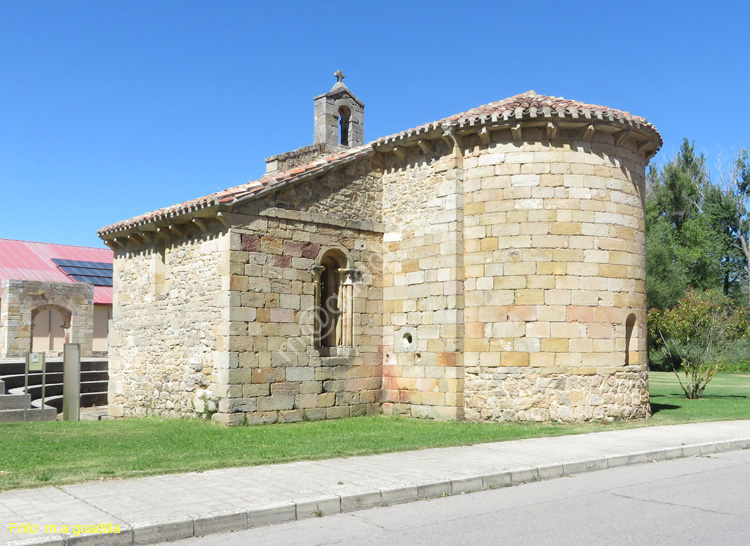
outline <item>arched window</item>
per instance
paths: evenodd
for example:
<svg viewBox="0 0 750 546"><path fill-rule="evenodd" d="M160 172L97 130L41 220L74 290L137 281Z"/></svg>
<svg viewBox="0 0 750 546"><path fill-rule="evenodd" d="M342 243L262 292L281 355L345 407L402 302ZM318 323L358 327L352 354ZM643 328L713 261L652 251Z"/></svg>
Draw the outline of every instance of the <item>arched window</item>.
<svg viewBox="0 0 750 546"><path fill-rule="evenodd" d="M313 269L316 288L315 343L318 347L324 348L337 347L348 347L353 345L353 269L347 267L347 257L340 249L330 249L321 256L318 263Z"/></svg>
<svg viewBox="0 0 750 546"><path fill-rule="evenodd" d="M319 286L319 299L318 303L320 331L320 347L332 347L341 345L341 326L340 321L342 297L339 271L343 266L334 255L329 254L321 260L322 271Z"/></svg>
<svg viewBox="0 0 750 546"><path fill-rule="evenodd" d="M339 107L340 140L340 144L346 146L350 146L349 139L349 131L350 119L351 113L348 107L344 106Z"/></svg>
<svg viewBox="0 0 750 546"><path fill-rule="evenodd" d="M631 312L626 319L626 328L625 351L625 365L628 366L632 364L630 359L631 353L631 342L633 335L634 328L636 323L636 315ZM633 350L637 350L637 346L636 348Z"/></svg>

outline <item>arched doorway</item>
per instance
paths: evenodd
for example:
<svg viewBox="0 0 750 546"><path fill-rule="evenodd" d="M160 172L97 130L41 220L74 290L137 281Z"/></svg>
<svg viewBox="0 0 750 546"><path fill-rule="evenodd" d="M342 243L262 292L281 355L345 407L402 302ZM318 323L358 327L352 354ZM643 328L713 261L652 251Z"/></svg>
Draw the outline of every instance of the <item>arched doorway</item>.
<svg viewBox="0 0 750 546"><path fill-rule="evenodd" d="M71 312L61 307L54 305L47 305L32 310L31 350L34 352L62 352L64 343L67 341L68 330L71 322Z"/></svg>

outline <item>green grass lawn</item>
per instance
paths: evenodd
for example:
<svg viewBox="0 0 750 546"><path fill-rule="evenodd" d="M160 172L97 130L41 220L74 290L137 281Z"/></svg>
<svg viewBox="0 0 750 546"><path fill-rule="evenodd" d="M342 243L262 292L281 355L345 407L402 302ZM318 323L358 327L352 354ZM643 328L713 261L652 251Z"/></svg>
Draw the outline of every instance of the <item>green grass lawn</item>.
<svg viewBox="0 0 750 546"><path fill-rule="evenodd" d="M178 472L377 453L444 446L462 445L533 437L572 434L629 427L724 419L750 419L750 375L720 375L711 382L702 400L684 400L674 374L653 372L650 377L654 416L649 420L627 423L571 425L546 424L451 423L383 417L366 417L316 422L249 427L224 428L210 423L190 420L142 419L78 423L60 422L0 424L0 490Z"/></svg>
<svg viewBox="0 0 750 546"><path fill-rule="evenodd" d="M750 419L750 374L719 374L709 384L702 398L698 400L690 400L686 399L673 372L650 372L650 383L651 402L653 416L649 424L668 424L701 421L743 419Z"/></svg>

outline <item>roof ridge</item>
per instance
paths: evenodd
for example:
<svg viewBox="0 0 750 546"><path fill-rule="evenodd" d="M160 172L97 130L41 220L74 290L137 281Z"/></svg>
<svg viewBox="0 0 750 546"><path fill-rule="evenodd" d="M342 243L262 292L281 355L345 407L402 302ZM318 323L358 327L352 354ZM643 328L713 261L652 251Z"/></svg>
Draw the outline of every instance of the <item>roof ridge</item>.
<svg viewBox="0 0 750 546"><path fill-rule="evenodd" d="M657 151L662 145L661 136L656 128L645 118L620 110L601 105L595 105L559 97L537 94L533 89L510 97L478 106L468 110L390 135L382 137L361 146L316 159L279 172L264 175L259 178L201 197L159 209L106 226L97 231L100 237L111 232L133 227L140 223L153 221L168 215L180 215L190 211L211 206L233 206L239 202L259 197L282 186L312 175L321 174L330 168L343 164L363 154L373 152L385 144L437 130L446 125L462 127L488 123L506 122L513 118L518 121L541 117L551 119L571 118L583 122L594 123L597 119L606 123L617 123L654 133L659 141Z"/></svg>
<svg viewBox="0 0 750 546"><path fill-rule="evenodd" d="M400 138L437 129L446 123L463 125L471 117L481 118L484 122L485 118L504 119L513 118L518 119L526 117L526 113L533 108L537 110L544 108L550 108L550 117L555 116L565 117L573 113L569 110L573 109L578 113L583 113L587 110L609 112L610 121L628 122L637 125L641 125L657 134L661 140L658 130L644 117L634 115L627 111L617 109L602 105L596 105L562 97L539 94L532 90L499 100L480 105L462 112L379 138L374 142L381 144ZM515 102L515 108L510 108Z"/></svg>
<svg viewBox="0 0 750 546"><path fill-rule="evenodd" d="M102 247L97 247L80 245L76 245L65 243L56 243L52 242L36 241L16 239L12 239L8 238L0 237L0 241L5 241L26 243L47 245L62 246L76 248L84 248L94 250L99 250L111 252L110 248Z"/></svg>
<svg viewBox="0 0 750 546"><path fill-rule="evenodd" d="M259 178L200 197L142 214L123 221L105 226L98 230L99 235L120 228L124 228L140 222L158 218L169 213L177 213L186 210L195 205L202 208L211 204L229 204L259 194L265 190L276 187L282 184L292 182L307 175L314 174L326 167L333 167L346 160L372 150L372 144L368 143L358 147L328 155L276 173L266 174Z"/></svg>

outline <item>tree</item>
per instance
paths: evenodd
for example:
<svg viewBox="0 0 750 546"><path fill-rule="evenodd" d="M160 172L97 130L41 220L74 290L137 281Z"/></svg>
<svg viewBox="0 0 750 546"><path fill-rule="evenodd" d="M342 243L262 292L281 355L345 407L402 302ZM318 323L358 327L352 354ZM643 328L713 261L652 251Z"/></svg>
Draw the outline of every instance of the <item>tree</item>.
<svg viewBox="0 0 750 546"><path fill-rule="evenodd" d="M735 295L740 292L747 268L747 259L739 249L737 235L737 196L741 194L750 200L750 182L746 183L744 193L723 191L719 186L711 182L706 166L705 156L696 154L693 143L685 138L678 155L660 170L651 169L647 181L646 221L647 237L647 293L648 305L662 310L675 305L689 287L699 290L719 289L725 294ZM747 247L750 253L750 239L746 239ZM743 233L750 235L747 229Z"/></svg>
<svg viewBox="0 0 750 546"><path fill-rule="evenodd" d="M729 226L729 236L735 249L741 253L741 259L736 260L743 267L747 282L750 283L750 210L750 163L747 150L741 150L736 156L730 167L728 175L723 175L722 184L722 195L726 203ZM750 284L746 286L748 299L750 297Z"/></svg>
<svg viewBox="0 0 750 546"><path fill-rule="evenodd" d="M745 310L734 306L731 299L719 290L699 291L689 289L674 307L661 311L654 309L650 310L648 316L648 327L652 338L659 339L661 348L670 363L688 399L700 399L707 385L725 362L732 342L747 336L749 324ZM684 382L680 375L680 370L684 375Z"/></svg>
<svg viewBox="0 0 750 546"><path fill-rule="evenodd" d="M662 170L651 169L648 179L646 213L647 245L647 295L649 306L664 309L675 304L685 292L688 286L704 289L716 286L721 276L719 264L721 260L715 255L720 252L714 240L713 231L702 214L702 206L710 181L705 166L705 156L695 154L694 144L685 139L677 156L664 166Z"/></svg>

